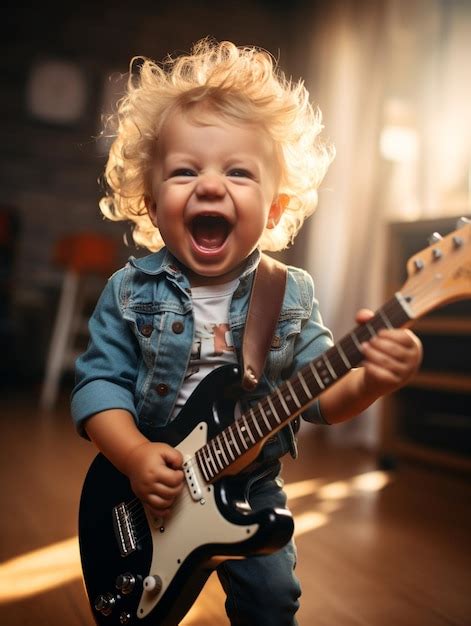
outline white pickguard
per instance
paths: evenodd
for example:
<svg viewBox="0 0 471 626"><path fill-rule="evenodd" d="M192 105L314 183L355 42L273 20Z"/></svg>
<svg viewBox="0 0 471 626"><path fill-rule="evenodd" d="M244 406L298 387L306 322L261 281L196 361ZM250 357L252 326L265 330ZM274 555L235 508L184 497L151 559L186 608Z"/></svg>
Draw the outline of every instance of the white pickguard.
<svg viewBox="0 0 471 626"><path fill-rule="evenodd" d="M174 504L172 511L164 520L162 518L154 519L145 508L152 536L153 552L151 568L149 575L159 576L162 581L162 589L158 594L144 590L137 611L138 618L144 618L155 608L186 558L194 549L204 544L219 543L231 544L247 539L258 531L259 524L242 526L231 523L220 514L214 498L214 490L212 485L207 485L197 468L197 478L204 487L202 501L194 501L186 487ZM204 445L207 439L207 425L202 421L177 447L185 459L194 455L195 451Z"/></svg>

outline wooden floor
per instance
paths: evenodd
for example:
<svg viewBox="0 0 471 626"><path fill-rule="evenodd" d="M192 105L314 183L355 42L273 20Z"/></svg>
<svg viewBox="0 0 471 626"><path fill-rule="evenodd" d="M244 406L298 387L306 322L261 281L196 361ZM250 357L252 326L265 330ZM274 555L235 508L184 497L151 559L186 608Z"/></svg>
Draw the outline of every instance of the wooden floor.
<svg viewBox="0 0 471 626"><path fill-rule="evenodd" d="M470 495L469 482L465 478L418 466L401 464L394 472L379 472L374 455L328 442L320 429L304 428L300 438L300 461L286 460L284 475L296 524L296 539L299 556L297 571L303 586L302 606L299 613L300 626L469 626L471 622ZM33 404L34 394L27 390L11 401L2 398L0 475L3 495L0 522L0 625L8 626L92 626L93 622L82 586L76 536L77 505L84 473L95 453L92 446L75 435L68 416L66 399L57 411L48 415L40 413ZM216 579L213 575L182 626L223 626L228 624L223 605L224 599Z"/></svg>

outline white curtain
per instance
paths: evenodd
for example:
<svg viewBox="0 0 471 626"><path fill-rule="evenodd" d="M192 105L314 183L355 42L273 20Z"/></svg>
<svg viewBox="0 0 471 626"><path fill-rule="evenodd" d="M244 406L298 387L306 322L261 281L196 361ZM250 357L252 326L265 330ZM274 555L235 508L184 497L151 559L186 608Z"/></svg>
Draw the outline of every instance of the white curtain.
<svg viewBox="0 0 471 626"><path fill-rule="evenodd" d="M302 233L288 256L288 260L304 267L313 275L323 317L337 340L354 326L354 313L361 307L377 308L385 301L385 225L387 221L469 212L469 179L471 156L470 79L471 3L433 0L386 0L382 2L345 0L331 2L313 13L311 33L300 39L296 59L312 98L323 111L326 136L336 145L337 155L321 188L319 206L315 214L305 225ZM359 419L329 430L329 436L343 438L348 442L374 446L377 441L378 402Z"/></svg>

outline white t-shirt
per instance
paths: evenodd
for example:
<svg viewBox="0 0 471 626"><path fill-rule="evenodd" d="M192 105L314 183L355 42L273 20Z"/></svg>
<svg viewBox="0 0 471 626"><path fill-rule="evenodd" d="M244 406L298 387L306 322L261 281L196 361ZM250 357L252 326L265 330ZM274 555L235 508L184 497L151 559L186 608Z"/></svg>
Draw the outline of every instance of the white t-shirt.
<svg viewBox="0 0 471 626"><path fill-rule="evenodd" d="M192 287L191 292L195 327L194 338L188 368L181 388L177 397L173 418L180 411L195 388L211 371L220 366L230 363L237 363L236 356L229 325L229 309L232 296L240 281L236 279L228 283L199 287Z"/></svg>

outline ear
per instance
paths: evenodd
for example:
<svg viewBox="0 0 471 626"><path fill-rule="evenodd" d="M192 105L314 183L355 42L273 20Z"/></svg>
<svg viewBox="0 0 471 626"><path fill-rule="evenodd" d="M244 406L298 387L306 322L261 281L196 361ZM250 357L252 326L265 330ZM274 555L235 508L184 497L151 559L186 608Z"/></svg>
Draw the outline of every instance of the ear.
<svg viewBox="0 0 471 626"><path fill-rule="evenodd" d="M275 199L272 204L268 215L267 224L267 228L271 229L275 228L281 218L283 213L288 205L290 200L289 196L285 194L279 194Z"/></svg>
<svg viewBox="0 0 471 626"><path fill-rule="evenodd" d="M154 199L146 195L144 198L145 205L150 219L153 225L157 227L157 208L156 203Z"/></svg>

